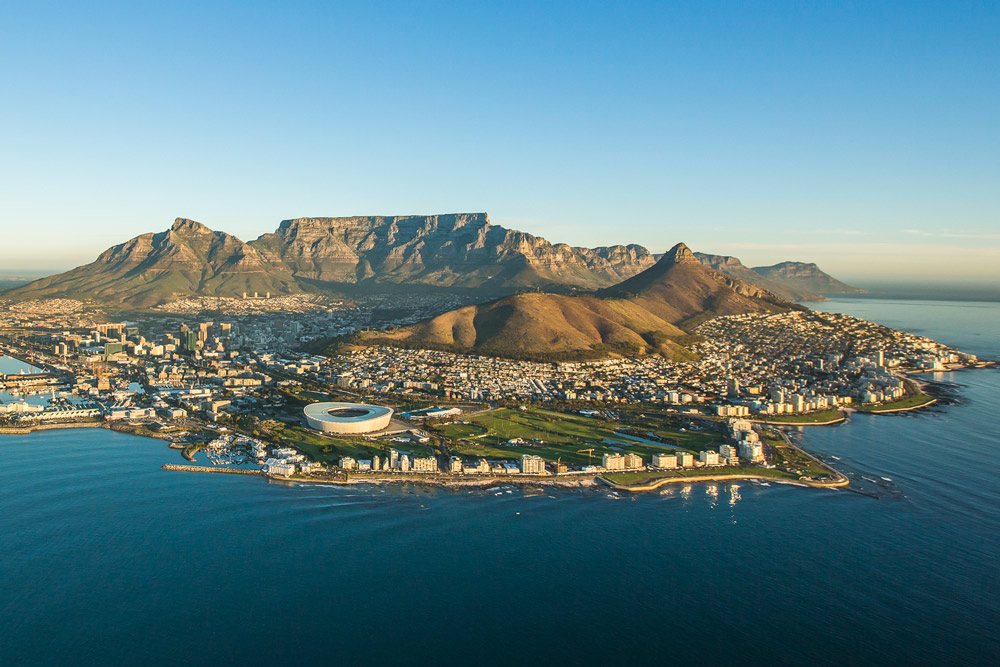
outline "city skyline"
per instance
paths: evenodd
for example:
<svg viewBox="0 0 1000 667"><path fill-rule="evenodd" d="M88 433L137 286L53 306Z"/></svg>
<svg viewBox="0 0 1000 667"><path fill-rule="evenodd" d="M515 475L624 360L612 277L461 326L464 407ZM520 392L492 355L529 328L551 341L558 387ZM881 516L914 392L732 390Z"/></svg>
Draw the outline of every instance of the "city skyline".
<svg viewBox="0 0 1000 667"><path fill-rule="evenodd" d="M494 223L560 242L584 246L638 243L660 253L680 240L699 251L737 256L749 266L789 260L814 262L842 280L1000 281L1000 237L996 228L1000 99L996 61L997 8L924 3L907 7L819 8L784 3L769 8L652 6L638 2L611 10L598 5L497 8L383 6L347 9L308 4L146 8L127 6L84 9L56 4L6 8L5 24L16 27L0 47L13 68L0 116L12 131L6 139L1 213L7 233L0 256L5 271L62 270L90 262L104 249L142 233L164 231L175 217L189 217L248 241L274 229L281 219L305 216L386 215L487 211Z"/></svg>

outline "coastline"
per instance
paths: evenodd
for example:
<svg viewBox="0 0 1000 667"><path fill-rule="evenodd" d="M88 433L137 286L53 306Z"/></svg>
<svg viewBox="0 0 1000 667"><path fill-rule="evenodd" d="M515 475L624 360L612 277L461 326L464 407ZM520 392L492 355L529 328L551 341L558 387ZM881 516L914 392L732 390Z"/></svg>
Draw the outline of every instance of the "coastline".
<svg viewBox="0 0 1000 667"><path fill-rule="evenodd" d="M874 415L907 412L921 409L937 403L939 399L935 397L930 397L930 400L918 405L899 408L893 408L879 409L875 408L871 409L854 409L855 412Z"/></svg>
<svg viewBox="0 0 1000 667"><path fill-rule="evenodd" d="M792 426L796 427L811 426L829 426L846 422L855 413L875 415L907 412L922 409L938 403L940 398L929 393L934 390L930 387L933 383L913 377L908 372L904 380L916 384L920 392L928 396L928 400L917 405L896 408L890 407L893 402L887 403L885 408L880 409L877 404L870 408L850 406L839 408L840 418L821 422L799 421L784 421L753 419L748 419L753 423L775 426ZM963 366L958 368L941 371L932 371L946 373L961 370L980 370L994 367L996 362L986 362L986 365L973 367ZM925 373L928 371L917 371L916 373Z"/></svg>
<svg viewBox="0 0 1000 667"><path fill-rule="evenodd" d="M829 471L835 478L829 481L818 481L807 479L783 479L749 470L745 473L709 474L687 476L666 476L637 484L623 484L606 479L602 473L569 474L571 475L454 477L413 475L348 475L341 479L315 478L302 476L282 477L256 470L167 463L161 466L162 470L258 476L273 482L295 484L320 484L337 486L405 484L451 488L481 489L497 485L507 485L558 488L593 488L603 484L617 491L638 492L653 491L669 484L753 480L813 488L842 488L850 485L850 480L844 475L805 450L793 444L784 431L777 429L788 445L798 450ZM23 427L0 427L0 435L23 435L38 431L80 428L103 428L166 442L171 449L179 450L185 460L194 464L194 458L188 455L187 448L151 433L136 433L127 428L114 428L117 424L104 421L90 421L31 425ZM844 423L856 412L875 415L914 411L936 404L939 398L931 396L927 402L914 406L881 410L841 409L839 418L822 422L799 422L751 420L755 423L778 427L829 426ZM922 392L926 384L914 378L907 378L919 386Z"/></svg>
<svg viewBox="0 0 1000 667"><path fill-rule="evenodd" d="M66 422L62 423L38 424L22 427L0 427L0 435L23 435L38 431L83 428L106 428L111 429L107 422Z"/></svg>
<svg viewBox="0 0 1000 667"><path fill-rule="evenodd" d="M800 422L794 421L777 421L752 419L748 420L753 423L776 426L825 426L834 425L846 422L848 418L848 412L844 409L840 409L840 415L837 419L821 422L812 422L804 421Z"/></svg>
<svg viewBox="0 0 1000 667"><path fill-rule="evenodd" d="M687 477L666 477L652 481L648 483L639 485L621 485L599 476L598 480L617 490L632 492L642 492L655 490L665 485L670 484L692 482L747 480L757 480L789 485L818 488L841 488L849 485L849 479L839 473L840 478L830 482L820 482L809 480L796 480L775 478L760 474L749 473L745 474L710 475Z"/></svg>

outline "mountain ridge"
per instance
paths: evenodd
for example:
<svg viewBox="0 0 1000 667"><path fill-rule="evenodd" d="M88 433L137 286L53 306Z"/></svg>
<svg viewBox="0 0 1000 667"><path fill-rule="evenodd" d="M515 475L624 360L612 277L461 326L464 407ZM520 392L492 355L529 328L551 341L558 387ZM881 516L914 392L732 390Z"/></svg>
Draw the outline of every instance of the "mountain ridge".
<svg viewBox="0 0 1000 667"><path fill-rule="evenodd" d="M542 293L520 293L483 304L462 307L396 330L368 332L355 337L354 344L427 348L505 357L550 360L597 358L611 354L659 354L674 359L692 358L691 352L683 346L693 326L714 316L752 312L780 312L801 308L759 288L702 265L684 243L677 244L653 266L618 285L587 294L565 295Z"/></svg>
<svg viewBox="0 0 1000 667"><path fill-rule="evenodd" d="M359 216L335 218L300 218L282 221L275 232L263 235L250 243L273 261L284 263L296 277L334 284L418 284L503 291L524 288L590 289L613 284L655 263L653 257L644 247L635 244L588 248L554 244L541 237L491 224L486 213L395 216Z"/></svg>
<svg viewBox="0 0 1000 667"><path fill-rule="evenodd" d="M94 262L5 291L7 298L90 298L146 308L181 296L239 296L243 291L279 294L345 289L378 291L411 288L468 290L494 296L524 289L544 289L569 292L609 286L652 265L656 261L646 248L635 244L586 248L551 243L540 237L490 224L486 213L417 216L359 216L348 218L301 218L283 221L274 232L265 234L248 243L187 218L179 218L164 232L142 234L102 252Z"/></svg>
<svg viewBox="0 0 1000 667"><path fill-rule="evenodd" d="M814 263L787 261L773 265L767 266L752 267L752 270L769 280L802 290L812 291L821 294L839 294L862 293L864 290L848 285L825 273Z"/></svg>
<svg viewBox="0 0 1000 667"><path fill-rule="evenodd" d="M826 299L821 294L798 287L793 284L769 279L743 264L740 259L733 256L718 255L696 252L696 256L702 264L731 276L759 286L787 300L796 301L821 301Z"/></svg>
<svg viewBox="0 0 1000 667"><path fill-rule="evenodd" d="M633 244L586 248L551 242L531 234L491 224L487 213L457 213L430 215L324 217L284 219L274 231L247 242L188 218L177 218L166 231L142 234L105 250L93 262L4 291L5 298L87 298L143 308L187 296L239 296L244 292L283 294L323 291L346 294L391 293L445 290L492 298L530 289L558 293L583 293L615 288L659 262L644 246ZM682 263L699 262L791 301L821 297L795 284L820 284L832 291L858 291L823 273L815 264L785 262L769 268L771 277L762 276L733 258L691 252L686 246Z"/></svg>

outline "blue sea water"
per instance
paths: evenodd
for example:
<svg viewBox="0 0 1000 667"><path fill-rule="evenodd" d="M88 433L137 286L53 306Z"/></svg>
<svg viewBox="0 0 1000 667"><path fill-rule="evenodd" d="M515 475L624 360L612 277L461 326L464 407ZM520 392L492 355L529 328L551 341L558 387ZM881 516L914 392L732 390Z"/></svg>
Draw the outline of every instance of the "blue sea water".
<svg viewBox="0 0 1000 667"><path fill-rule="evenodd" d="M1000 464L997 456L1000 371L937 374L935 379L959 385L958 403L904 416L856 416L842 426L804 429L799 438L809 449L840 457L844 468L860 476L892 478L880 500L851 492L746 484L698 484L615 500L602 491L470 492L415 488L343 489L275 484L239 476L182 474L158 468L178 456L160 442L103 431L73 430L0 437L0 665L185 664L581 664L673 663L710 664L996 664L1000 661ZM844 300L823 303L823 307L918 331L985 357L1000 358L1000 306L902 302Z"/></svg>

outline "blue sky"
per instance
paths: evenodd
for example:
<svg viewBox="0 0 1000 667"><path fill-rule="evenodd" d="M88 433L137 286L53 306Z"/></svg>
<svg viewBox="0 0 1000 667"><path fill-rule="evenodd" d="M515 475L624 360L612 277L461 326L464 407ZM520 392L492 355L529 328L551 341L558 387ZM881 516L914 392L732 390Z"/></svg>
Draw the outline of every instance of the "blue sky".
<svg viewBox="0 0 1000 667"><path fill-rule="evenodd" d="M180 215L250 240L294 216L488 211L493 222L580 246L638 242L659 252L680 240L696 249L740 256L749 266L791 259L811 261L848 280L919 275L941 280L1000 280L1000 4L994 2L678 3L211 3L5 3L0 10L0 119L5 129L0 138L0 269L65 268L90 261L101 249L142 232L163 230Z"/></svg>

